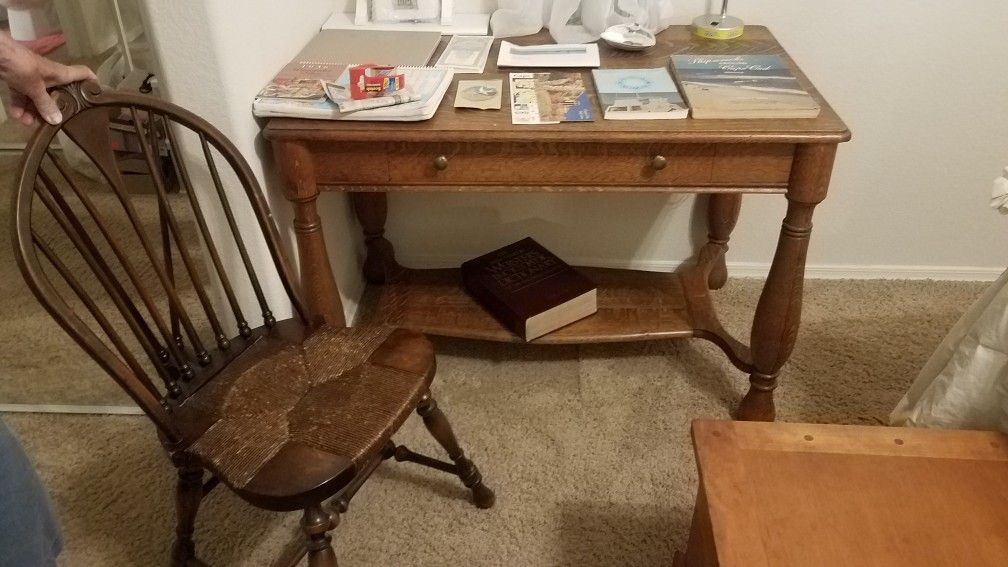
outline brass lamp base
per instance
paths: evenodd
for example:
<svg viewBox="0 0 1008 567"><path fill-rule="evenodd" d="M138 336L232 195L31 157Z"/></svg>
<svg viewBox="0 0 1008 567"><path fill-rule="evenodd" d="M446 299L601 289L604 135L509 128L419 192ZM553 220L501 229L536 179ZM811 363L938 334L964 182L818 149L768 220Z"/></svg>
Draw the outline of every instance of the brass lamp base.
<svg viewBox="0 0 1008 567"><path fill-rule="evenodd" d="M743 21L736 17L718 14L706 14L693 19L694 34L700 37L708 39L723 40L734 39L743 35L744 27Z"/></svg>

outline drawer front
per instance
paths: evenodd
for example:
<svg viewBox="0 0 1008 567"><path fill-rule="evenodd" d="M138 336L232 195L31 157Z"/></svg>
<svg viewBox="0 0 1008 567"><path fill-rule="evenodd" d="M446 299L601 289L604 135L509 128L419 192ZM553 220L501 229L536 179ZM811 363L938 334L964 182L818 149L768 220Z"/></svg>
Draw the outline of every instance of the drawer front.
<svg viewBox="0 0 1008 567"><path fill-rule="evenodd" d="M795 149L794 144L718 144L710 182L717 185L738 186L765 185L783 185L788 182Z"/></svg>
<svg viewBox="0 0 1008 567"><path fill-rule="evenodd" d="M632 144L502 142L498 143L433 143L380 142L376 143L328 143L311 146L318 184L351 189L355 186L440 186L482 186L685 187L781 187L787 184L795 148L793 144Z"/></svg>
<svg viewBox="0 0 1008 567"><path fill-rule="evenodd" d="M341 186L366 185L383 185L389 183L388 159L385 143L321 143L308 145L313 156L316 179L319 184Z"/></svg>
<svg viewBox="0 0 1008 567"><path fill-rule="evenodd" d="M420 184L511 185L654 186L691 185L709 182L715 153L714 146L709 144L667 144L663 145L613 144L494 143L405 143L388 145L390 183L403 185Z"/></svg>

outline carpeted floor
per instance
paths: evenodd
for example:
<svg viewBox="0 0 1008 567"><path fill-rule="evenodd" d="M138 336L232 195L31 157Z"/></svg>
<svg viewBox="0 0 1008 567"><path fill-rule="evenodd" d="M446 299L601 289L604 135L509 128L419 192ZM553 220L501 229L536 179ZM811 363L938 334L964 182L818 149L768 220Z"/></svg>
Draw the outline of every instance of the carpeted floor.
<svg viewBox="0 0 1008 567"><path fill-rule="evenodd" d="M716 348L700 340L572 347L527 347L438 340L439 374L434 390L464 444L499 497L494 510L475 510L454 478L409 464L386 463L357 496L334 537L342 565L669 565L675 548L684 546L697 482L688 431L691 419L702 417L726 418L743 391L745 381ZM777 394L779 418L788 421L877 424L883 421L941 337L987 284L975 283L851 281L810 281L807 285L803 328ZM162 454L151 427L143 418L7 414L3 416L34 458L55 501L67 537L63 565L159 565L166 559L173 527L173 470ZM264 565L280 550L296 530L298 515L261 513L220 488L207 499L199 519L197 537L202 557L212 565ZM727 328L742 336L762 282L737 279L717 296ZM413 418L397 440L426 451L435 452L418 419Z"/></svg>
<svg viewBox="0 0 1008 567"><path fill-rule="evenodd" d="M4 315L0 320L0 404L106 405L132 405L129 397L89 358L75 345L35 299L16 267L9 223L15 177L19 164L19 153L0 153L0 249L0 271L5 277L0 278L0 310ZM152 292L159 305L164 306L164 293L158 293L156 278L149 262L138 262L140 243L108 187L76 173L74 179L106 213L106 222L117 241L129 250L140 278ZM127 176L126 181L139 216L153 235L158 235L156 196L145 176ZM90 274L89 268L67 239L54 236L61 234L48 216L38 213L36 217L40 230L63 261L76 274ZM186 280L180 278L179 291L181 300L197 322L202 317L193 288ZM80 278L106 314L115 313L113 303L100 289L94 277ZM180 215L180 224L187 235L197 231L191 215ZM180 194L170 196L178 214L186 210L177 205L184 197ZM71 300L70 304L87 319L86 312L80 304ZM99 238L95 238L108 258L114 258ZM191 252L198 246L198 240L190 238ZM119 281L128 282L125 273L119 271ZM112 316L113 323L123 325L118 319ZM140 306L139 298L134 294L134 301ZM66 289L64 297L73 297ZM81 210L81 218L89 218Z"/></svg>

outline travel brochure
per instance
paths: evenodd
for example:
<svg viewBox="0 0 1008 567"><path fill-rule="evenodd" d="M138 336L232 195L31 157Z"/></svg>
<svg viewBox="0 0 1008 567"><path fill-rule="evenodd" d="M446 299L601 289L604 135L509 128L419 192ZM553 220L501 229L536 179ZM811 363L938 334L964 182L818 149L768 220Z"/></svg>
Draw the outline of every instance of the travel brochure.
<svg viewBox="0 0 1008 567"><path fill-rule="evenodd" d="M579 72L545 72L541 73L510 73L512 124L554 124L562 122L580 122L593 120L591 103Z"/></svg>
<svg viewBox="0 0 1008 567"><path fill-rule="evenodd" d="M317 37L258 94L252 107L256 116L281 116L342 120L384 120L415 121L431 119L439 109L444 95L455 85L455 108L485 111L500 110L503 97L508 97L512 124L550 124L593 121L595 112L584 70L600 66L599 44L516 45L503 40L498 51L497 67L521 67L502 82L500 74L483 75L495 39L490 36L453 36L439 53L435 35L409 31L381 32L379 44L370 45L362 31L328 30ZM590 69L604 120L706 119L757 118L814 118L821 111L818 103L801 85L787 61L779 55L686 54L668 56L666 66L651 68ZM348 92L347 69L355 67L383 68L393 76L406 79L361 98ZM371 53L383 60L360 65L339 60L347 57L366 62ZM431 61L435 52L440 54L432 67L410 65L419 60ZM532 71L533 67L572 67L571 71ZM456 74L470 75L455 83Z"/></svg>

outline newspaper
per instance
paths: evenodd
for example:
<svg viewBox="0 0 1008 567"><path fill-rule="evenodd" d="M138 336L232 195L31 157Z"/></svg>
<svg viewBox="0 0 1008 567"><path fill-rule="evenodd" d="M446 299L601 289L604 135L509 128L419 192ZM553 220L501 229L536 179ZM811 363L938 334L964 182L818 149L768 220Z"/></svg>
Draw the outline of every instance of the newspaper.
<svg viewBox="0 0 1008 567"><path fill-rule="evenodd" d="M326 95L339 109L341 113L353 112L397 105L420 100L420 96L408 87L396 92L391 95L361 99L352 99L347 88L337 83L326 81L324 87Z"/></svg>

